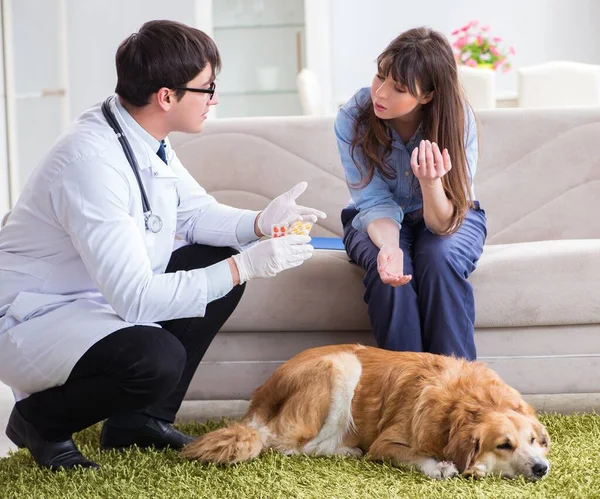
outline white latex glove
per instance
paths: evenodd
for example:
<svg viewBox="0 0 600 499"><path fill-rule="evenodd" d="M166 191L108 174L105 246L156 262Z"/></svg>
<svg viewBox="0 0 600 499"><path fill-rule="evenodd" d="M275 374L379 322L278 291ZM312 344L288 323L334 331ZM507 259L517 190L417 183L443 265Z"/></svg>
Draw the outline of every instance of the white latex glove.
<svg viewBox="0 0 600 499"><path fill-rule="evenodd" d="M242 252L233 256L240 276L240 284L254 278L272 277L284 270L298 266L312 256L314 248L307 243L312 239L308 236L296 235L290 235L283 237L270 239L262 241Z"/></svg>
<svg viewBox="0 0 600 499"><path fill-rule="evenodd" d="M326 218L326 214L316 209L297 205L295 200L306 190L308 184L305 182L301 182L289 190L275 198L260 214L258 220L258 226L261 234L271 236L272 225L277 224L279 225L288 224L301 220L308 221L315 223L318 218Z"/></svg>

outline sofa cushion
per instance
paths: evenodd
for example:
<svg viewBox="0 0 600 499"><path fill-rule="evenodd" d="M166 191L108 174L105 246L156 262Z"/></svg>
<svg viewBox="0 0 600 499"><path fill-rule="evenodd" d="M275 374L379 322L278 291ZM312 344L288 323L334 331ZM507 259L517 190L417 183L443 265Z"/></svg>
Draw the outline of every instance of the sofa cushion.
<svg viewBox="0 0 600 499"><path fill-rule="evenodd" d="M504 244L533 241L600 238L600 224L597 220L597 214L600 210L600 150L588 147L600 138L600 108L544 109L535 110L513 109L483 111L477 114L479 130L480 154L475 182L475 192L488 216L488 244Z"/></svg>
<svg viewBox="0 0 600 499"><path fill-rule="evenodd" d="M598 284L600 280L600 240L566 240L533 242L501 245L486 245L477 269L472 275L470 280L474 287L476 304L476 327L501 327L587 324L600 323L600 303L598 299ZM283 273L273 278L250 281L239 306L224 326L225 331L253 331L370 330L367 308L363 300L363 270L350 262L344 251L317 250L312 258L299 267Z"/></svg>
<svg viewBox="0 0 600 499"><path fill-rule="evenodd" d="M350 262L344 250L315 250L312 258L299 267L285 271L273 278L252 280L248 282L242 300L222 329L229 331L300 331L323 330L370 330L366 305L363 300L363 270Z"/></svg>
<svg viewBox="0 0 600 499"><path fill-rule="evenodd" d="M486 245L477 269L470 278L475 290L476 308L476 327L503 327L589 324L600 323L600 303L598 290L600 281L600 239L595 239L532 242L496 245Z"/></svg>

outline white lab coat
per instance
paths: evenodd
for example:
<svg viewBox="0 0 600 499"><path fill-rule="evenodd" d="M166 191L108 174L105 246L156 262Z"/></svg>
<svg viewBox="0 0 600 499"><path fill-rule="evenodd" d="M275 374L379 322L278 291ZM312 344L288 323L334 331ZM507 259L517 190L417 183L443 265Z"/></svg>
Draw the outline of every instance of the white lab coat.
<svg viewBox="0 0 600 499"><path fill-rule="evenodd" d="M113 99L111 107L128 139L139 163L140 172L153 212L162 218L163 229L155 234L145 230L140 191L134 175L115 134L105 120L98 105L83 114L57 142L27 184L6 225L0 232L0 317L0 381L12 387L18 399L53 386L64 384L75 364L92 345L114 331L136 324L155 325L157 321L204 315L207 303L207 281L204 269L165 274L177 234L187 242L221 246L237 246L236 226L246 211L222 205L202 189L181 164L169 145L167 151L169 166L165 165L148 144L125 123Z"/></svg>

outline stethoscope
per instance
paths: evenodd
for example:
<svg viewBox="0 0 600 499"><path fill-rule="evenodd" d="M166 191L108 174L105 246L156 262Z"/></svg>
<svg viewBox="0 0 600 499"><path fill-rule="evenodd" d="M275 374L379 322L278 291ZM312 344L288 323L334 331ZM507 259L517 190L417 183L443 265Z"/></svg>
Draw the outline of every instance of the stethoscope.
<svg viewBox="0 0 600 499"><path fill-rule="evenodd" d="M159 233L163 226L161 218L157 215L153 214L140 176L138 163L127 139L115 116L109 107L112 96L104 101L101 107L103 115L115 133L122 147L126 157L135 175L141 193L144 219L146 229L153 233Z"/></svg>

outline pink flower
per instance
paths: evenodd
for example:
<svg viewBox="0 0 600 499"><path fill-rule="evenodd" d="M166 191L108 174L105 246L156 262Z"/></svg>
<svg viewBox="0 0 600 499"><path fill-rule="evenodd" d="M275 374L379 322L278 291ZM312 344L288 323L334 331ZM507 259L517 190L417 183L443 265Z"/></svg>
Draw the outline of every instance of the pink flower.
<svg viewBox="0 0 600 499"><path fill-rule="evenodd" d="M463 49L461 48L468 43L468 36L466 35L457 39L453 45L455 47L459 49Z"/></svg>
<svg viewBox="0 0 600 499"><path fill-rule="evenodd" d="M457 38L452 44L455 57L458 62L468 66L474 67L481 63L492 63L494 70L502 68L505 72L509 70L510 66L508 62L508 57L516 55L516 51L513 45L506 49L501 46L502 38L498 36L491 37L489 24L482 24L477 20L470 20L467 24L460 28L452 31L452 36ZM479 55L473 56L473 50Z"/></svg>
<svg viewBox="0 0 600 499"><path fill-rule="evenodd" d="M510 71L510 65L506 64L505 64L502 69L505 74L507 72Z"/></svg>

